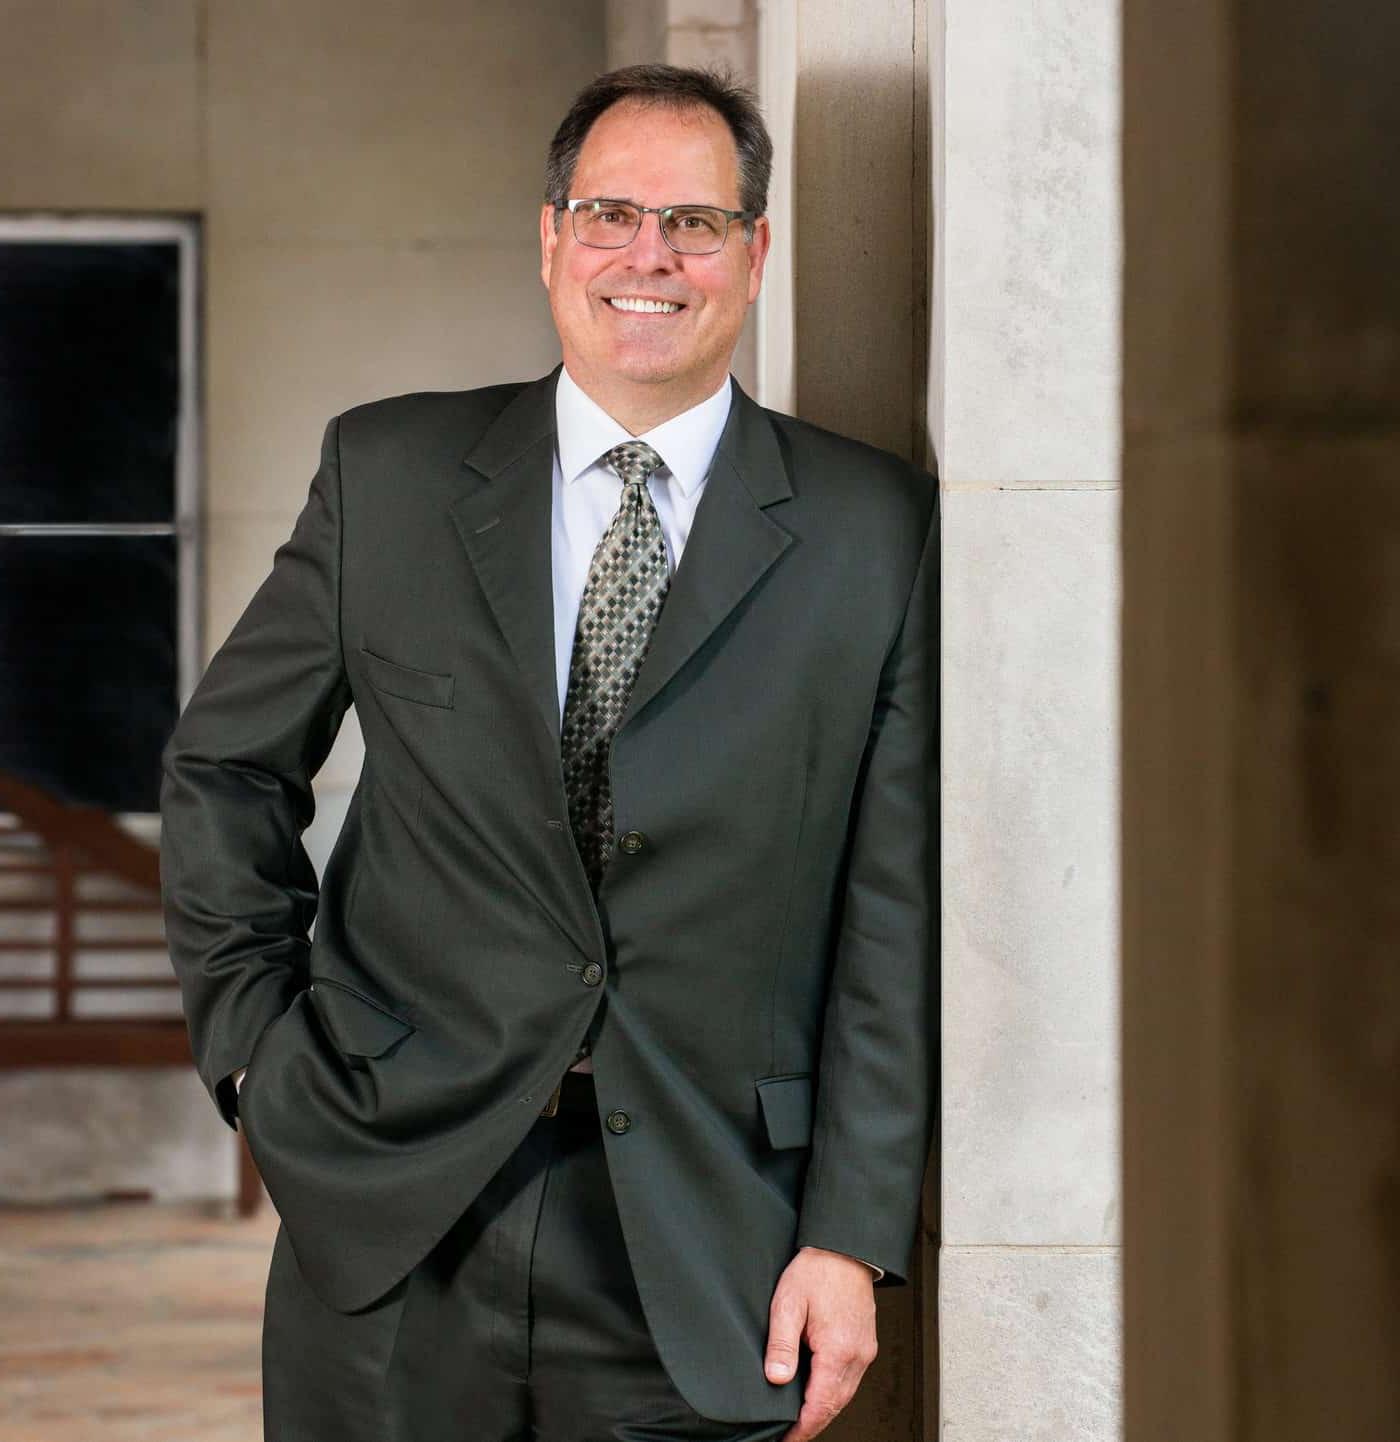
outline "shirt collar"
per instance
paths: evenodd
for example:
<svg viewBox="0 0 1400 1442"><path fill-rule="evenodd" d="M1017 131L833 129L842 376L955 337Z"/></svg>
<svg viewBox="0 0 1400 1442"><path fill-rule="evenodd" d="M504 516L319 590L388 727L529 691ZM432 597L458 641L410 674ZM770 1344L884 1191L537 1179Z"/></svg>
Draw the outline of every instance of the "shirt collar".
<svg viewBox="0 0 1400 1442"><path fill-rule="evenodd" d="M634 439L647 442L659 453L682 492L688 497L707 475L732 405L732 388L729 374L711 396L638 437L632 436L575 383L565 366L561 366L555 397L558 453L563 484L571 484L615 445Z"/></svg>

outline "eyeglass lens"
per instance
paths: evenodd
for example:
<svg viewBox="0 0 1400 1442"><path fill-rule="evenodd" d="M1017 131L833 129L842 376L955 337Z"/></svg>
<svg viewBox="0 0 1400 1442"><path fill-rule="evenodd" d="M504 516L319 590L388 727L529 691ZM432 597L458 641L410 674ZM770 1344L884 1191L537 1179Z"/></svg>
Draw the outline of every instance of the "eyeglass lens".
<svg viewBox="0 0 1400 1442"><path fill-rule="evenodd" d="M721 210L703 206L683 206L670 209L658 217L664 237L678 251L689 253L710 253L723 247L729 219ZM642 216L636 207L623 202L594 202L578 205L572 213L576 239L582 244L605 248L621 247L629 243L638 231Z"/></svg>

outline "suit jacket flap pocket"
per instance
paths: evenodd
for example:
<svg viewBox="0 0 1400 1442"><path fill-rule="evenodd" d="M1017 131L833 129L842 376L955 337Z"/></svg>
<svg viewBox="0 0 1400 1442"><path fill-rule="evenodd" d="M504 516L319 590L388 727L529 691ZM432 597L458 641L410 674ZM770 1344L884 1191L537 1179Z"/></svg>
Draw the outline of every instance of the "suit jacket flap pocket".
<svg viewBox="0 0 1400 1442"><path fill-rule="evenodd" d="M318 976L310 988L315 1007L334 1043L343 1053L353 1056L378 1057L400 1039L417 1029L356 990Z"/></svg>
<svg viewBox="0 0 1400 1442"><path fill-rule="evenodd" d="M449 708L453 706L454 677L449 673L430 672L409 667L381 656L363 646L359 648L369 681L378 690L427 705Z"/></svg>
<svg viewBox="0 0 1400 1442"><path fill-rule="evenodd" d="M804 1146L811 1144L813 1119L813 1086L810 1072L780 1075L756 1080L756 1085L769 1144L774 1149Z"/></svg>

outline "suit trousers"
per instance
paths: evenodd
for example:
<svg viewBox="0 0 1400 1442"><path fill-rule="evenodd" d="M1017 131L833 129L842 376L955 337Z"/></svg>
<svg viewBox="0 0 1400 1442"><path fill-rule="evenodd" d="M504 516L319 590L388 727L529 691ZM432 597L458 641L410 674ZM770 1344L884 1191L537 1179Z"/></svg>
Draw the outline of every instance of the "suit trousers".
<svg viewBox="0 0 1400 1442"><path fill-rule="evenodd" d="M753 1423L707 1420L688 1406L669 1379L649 1332L633 1277L611 1188L591 1073L564 1075L557 1114L538 1117L525 1139L429 1254L399 1283L369 1307L347 1315L328 1308L306 1287L283 1227L277 1231L267 1279L262 1347L264 1442L681 1442L775 1442L791 1427L790 1421L757 1419Z"/></svg>

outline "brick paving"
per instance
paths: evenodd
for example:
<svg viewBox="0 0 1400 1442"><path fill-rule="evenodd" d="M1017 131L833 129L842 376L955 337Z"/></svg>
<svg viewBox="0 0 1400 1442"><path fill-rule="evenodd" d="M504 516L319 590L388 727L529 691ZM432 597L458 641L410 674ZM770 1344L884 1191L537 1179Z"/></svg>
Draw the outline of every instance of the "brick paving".
<svg viewBox="0 0 1400 1442"><path fill-rule="evenodd" d="M261 1442L260 1329L267 1270L278 1219L266 1199L256 1218L237 1219L230 1204L122 1202L48 1208L0 1206L0 1442Z"/></svg>

